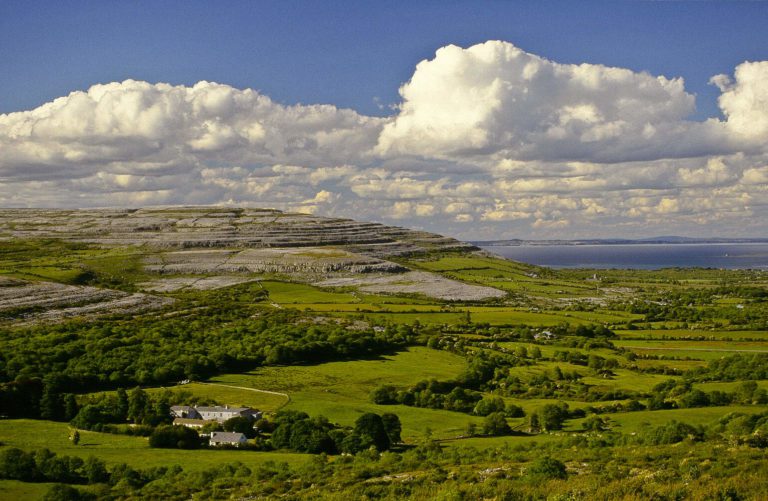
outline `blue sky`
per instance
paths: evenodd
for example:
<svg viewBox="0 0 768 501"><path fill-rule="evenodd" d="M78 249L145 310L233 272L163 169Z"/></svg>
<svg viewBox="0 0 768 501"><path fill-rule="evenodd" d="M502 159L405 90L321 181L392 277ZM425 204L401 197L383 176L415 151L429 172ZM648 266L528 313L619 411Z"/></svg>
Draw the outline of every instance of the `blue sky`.
<svg viewBox="0 0 768 501"><path fill-rule="evenodd" d="M390 114L376 105L398 103L397 88L411 76L414 65L448 43L467 46L493 39L509 41L522 49L564 63L592 62L674 77L684 76L688 90L698 95L698 119L716 115L717 90L706 83L713 74L725 73L744 61L768 59L768 2L649 2L615 1L453 2L449 1L387 2L371 8L371 2L305 1L231 1L215 3L207 1L5 1L0 4L0 113L29 109L52 99L96 83L134 79L187 85L204 80L257 89L283 103L327 103L369 114Z"/></svg>
<svg viewBox="0 0 768 501"><path fill-rule="evenodd" d="M366 219L428 229L466 238L638 237L662 234L697 236L768 236L768 132L768 2L635 2L629 1L593 2L373 2L29 1L0 1L0 206L130 206L160 204L239 204Z"/></svg>

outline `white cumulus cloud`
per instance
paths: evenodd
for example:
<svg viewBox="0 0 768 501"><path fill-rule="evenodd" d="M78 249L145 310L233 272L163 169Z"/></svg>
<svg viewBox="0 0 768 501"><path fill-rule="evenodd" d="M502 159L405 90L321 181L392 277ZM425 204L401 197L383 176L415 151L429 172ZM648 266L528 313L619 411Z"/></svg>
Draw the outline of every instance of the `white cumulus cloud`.
<svg viewBox="0 0 768 501"><path fill-rule="evenodd" d="M606 236L672 234L768 235L768 114L768 61L742 63L729 75L715 75L710 81L720 89L719 104L723 117L698 122L690 120L696 101L680 79L594 64L562 64L524 51L507 42L492 41L465 48L448 45L417 65L411 78L400 89L402 100L391 117L371 117L330 105L281 105L255 90L208 82L187 86L129 80L91 86L27 111L0 114L0 201L2 206L132 206L154 204L232 204L271 207L416 226L467 238Z"/></svg>

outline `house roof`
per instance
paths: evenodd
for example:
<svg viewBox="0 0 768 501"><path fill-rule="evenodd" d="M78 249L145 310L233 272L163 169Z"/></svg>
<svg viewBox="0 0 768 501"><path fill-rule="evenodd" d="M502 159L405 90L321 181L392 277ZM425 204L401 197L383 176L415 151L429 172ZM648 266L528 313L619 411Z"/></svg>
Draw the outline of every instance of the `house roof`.
<svg viewBox="0 0 768 501"><path fill-rule="evenodd" d="M183 405L174 405L176 406L172 406L169 408L173 411L186 411L195 410L195 408L191 406Z"/></svg>
<svg viewBox="0 0 768 501"><path fill-rule="evenodd" d="M245 411L251 411L252 409L248 407L236 407L214 406L209 407L198 407L195 409L199 412L220 412L239 413Z"/></svg>
<svg viewBox="0 0 768 501"><path fill-rule="evenodd" d="M246 440L246 436L242 433L230 432L212 432L211 434L210 441L221 442L239 443Z"/></svg>

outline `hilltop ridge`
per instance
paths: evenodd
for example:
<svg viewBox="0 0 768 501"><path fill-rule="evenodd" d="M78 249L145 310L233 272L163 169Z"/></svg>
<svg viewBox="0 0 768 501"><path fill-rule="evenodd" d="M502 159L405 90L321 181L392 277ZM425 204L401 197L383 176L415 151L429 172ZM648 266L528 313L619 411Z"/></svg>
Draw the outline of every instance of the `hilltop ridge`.
<svg viewBox="0 0 768 501"><path fill-rule="evenodd" d="M50 238L115 246L122 245L143 245L159 248L224 248L228 247L251 248L341 246L351 251L372 257L387 257L412 254L435 250L478 250L473 245L440 235L376 223L360 222L349 219L322 217L308 214L281 212L275 209L177 206L170 207L127 209L0 209L0 240Z"/></svg>

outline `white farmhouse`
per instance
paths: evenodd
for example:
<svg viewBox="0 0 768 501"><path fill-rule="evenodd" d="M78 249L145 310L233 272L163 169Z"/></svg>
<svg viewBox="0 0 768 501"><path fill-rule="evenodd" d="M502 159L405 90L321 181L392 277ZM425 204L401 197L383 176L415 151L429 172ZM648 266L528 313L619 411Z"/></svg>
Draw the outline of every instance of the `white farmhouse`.
<svg viewBox="0 0 768 501"><path fill-rule="evenodd" d="M244 417L252 420L257 419L261 416L261 413L248 407L210 406L212 407L196 407L195 409L201 419L208 421L213 421L224 422L234 417Z"/></svg>
<svg viewBox="0 0 768 501"><path fill-rule="evenodd" d="M209 444L212 446L222 446L227 445L240 446L247 443L247 438L243 433L223 432L212 432L210 437Z"/></svg>
<svg viewBox="0 0 768 501"><path fill-rule="evenodd" d="M173 417L187 419L200 419L200 416L195 407L189 406L179 405L181 406L171 406L170 410Z"/></svg>

